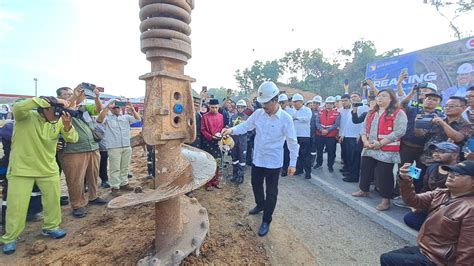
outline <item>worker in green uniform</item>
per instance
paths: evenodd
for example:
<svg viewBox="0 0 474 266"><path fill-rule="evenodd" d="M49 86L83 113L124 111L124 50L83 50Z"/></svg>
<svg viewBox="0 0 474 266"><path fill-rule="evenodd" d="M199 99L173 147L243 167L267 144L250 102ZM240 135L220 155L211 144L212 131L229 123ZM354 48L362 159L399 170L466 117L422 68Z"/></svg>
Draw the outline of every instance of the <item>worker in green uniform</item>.
<svg viewBox="0 0 474 266"><path fill-rule="evenodd" d="M9 184L5 234L0 239L0 243L4 243L3 250L4 254L13 254L16 249L16 240L24 229L28 206L33 186L36 182L42 193L42 199L44 219L43 223L42 234L56 239L66 236L66 231L59 228L61 222L60 193L60 180L58 168L55 159L57 141L59 133L68 142L74 143L78 141L78 135L71 123L71 117L63 108L68 108L70 102L52 97L37 97L14 104L13 109L15 120L9 166L7 172L7 177Z"/></svg>

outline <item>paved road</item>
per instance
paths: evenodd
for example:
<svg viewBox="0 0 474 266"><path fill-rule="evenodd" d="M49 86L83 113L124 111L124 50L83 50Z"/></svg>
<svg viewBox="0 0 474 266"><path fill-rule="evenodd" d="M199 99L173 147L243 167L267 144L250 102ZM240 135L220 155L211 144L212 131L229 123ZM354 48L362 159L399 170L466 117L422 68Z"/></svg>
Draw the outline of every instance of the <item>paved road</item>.
<svg viewBox="0 0 474 266"><path fill-rule="evenodd" d="M277 264L288 263L283 255L284 249L281 245L292 246L286 256L306 256L299 261L297 257L293 262L307 264L308 258L312 257L312 264L325 265L378 265L380 253L403 247L410 243L372 220L367 216L352 208L337 198L334 193L328 193L312 180L306 180L302 177L294 177L292 178L280 178L278 201L270 231L265 243L270 250L276 250L275 254L270 253L273 257L273 262ZM245 197L244 203L248 208L253 207L253 196L250 185L248 173L247 179L242 187ZM261 216L257 215L254 219L253 229L257 231ZM302 243L302 247L293 243Z"/></svg>

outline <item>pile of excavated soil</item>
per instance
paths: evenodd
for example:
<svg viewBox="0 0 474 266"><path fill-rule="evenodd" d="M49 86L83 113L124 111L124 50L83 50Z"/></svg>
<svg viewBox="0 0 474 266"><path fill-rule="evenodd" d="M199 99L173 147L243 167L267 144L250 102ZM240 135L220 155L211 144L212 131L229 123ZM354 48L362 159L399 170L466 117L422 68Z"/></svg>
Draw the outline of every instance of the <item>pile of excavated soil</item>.
<svg viewBox="0 0 474 266"><path fill-rule="evenodd" d="M83 219L72 218L70 206L63 207L63 220L62 227L68 230L68 234L64 239L54 240L42 237L39 233L41 228L41 222L27 223L24 233L18 243L16 253L9 256L1 254L0 264L50 264L55 263L106 264L134 264L142 258L148 255L154 250L153 243L155 231L154 226L154 207L152 203L125 209L114 210L108 209L104 206L87 206L88 215ZM204 207L208 209L210 224L210 233L203 243L200 256L190 255L182 264L213 264L270 263L267 253L261 240L250 226L251 222L246 214L242 201L244 197L240 189L227 183L224 188L210 192L201 189L195 192L195 196ZM134 176L130 184L141 184L146 174L146 158L143 154L143 148L134 148L132 157L131 170ZM108 190L101 189L100 192L104 198L111 199Z"/></svg>

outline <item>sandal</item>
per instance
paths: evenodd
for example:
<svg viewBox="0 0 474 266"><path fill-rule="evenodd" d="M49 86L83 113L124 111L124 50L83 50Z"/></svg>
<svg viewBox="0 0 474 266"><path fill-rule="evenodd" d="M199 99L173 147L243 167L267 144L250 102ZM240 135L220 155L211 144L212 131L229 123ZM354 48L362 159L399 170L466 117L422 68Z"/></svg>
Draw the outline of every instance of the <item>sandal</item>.
<svg viewBox="0 0 474 266"><path fill-rule="evenodd" d="M379 211L384 211L389 209L390 208L390 204L388 204L380 203L380 204L376 206L376 209Z"/></svg>
<svg viewBox="0 0 474 266"><path fill-rule="evenodd" d="M351 194L351 195L355 197L368 197L369 193L367 192L365 192L360 190L358 191Z"/></svg>

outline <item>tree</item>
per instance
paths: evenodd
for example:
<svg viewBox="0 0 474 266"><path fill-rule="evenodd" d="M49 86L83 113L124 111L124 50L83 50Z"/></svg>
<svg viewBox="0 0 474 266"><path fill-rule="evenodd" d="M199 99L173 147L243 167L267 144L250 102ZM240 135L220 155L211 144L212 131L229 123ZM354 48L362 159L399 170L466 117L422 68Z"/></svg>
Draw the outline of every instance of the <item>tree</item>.
<svg viewBox="0 0 474 266"><path fill-rule="evenodd" d="M458 25L455 24L455 20L464 15L468 15L472 11L474 10L474 1L471 0L470 3L464 0L460 0L456 2L437 0L424 0L423 2L430 5L434 6L439 14L449 22L449 26L454 33L454 35L459 41L463 38L468 36L470 34L467 32L463 32Z"/></svg>
<svg viewBox="0 0 474 266"><path fill-rule="evenodd" d="M270 81L277 82L281 74L283 74L283 68L277 60L269 61L264 63L260 61L256 60L250 69L247 68L242 71L237 70L234 75L238 83L240 88L244 90L248 94L257 90L261 83L265 81Z"/></svg>

